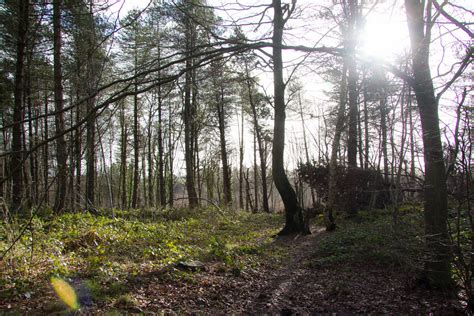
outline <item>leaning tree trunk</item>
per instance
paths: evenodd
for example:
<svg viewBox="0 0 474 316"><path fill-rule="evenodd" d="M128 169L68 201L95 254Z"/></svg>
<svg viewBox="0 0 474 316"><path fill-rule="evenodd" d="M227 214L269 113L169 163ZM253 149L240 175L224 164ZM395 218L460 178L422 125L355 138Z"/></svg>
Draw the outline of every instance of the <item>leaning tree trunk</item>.
<svg viewBox="0 0 474 316"><path fill-rule="evenodd" d="M54 0L53 5L53 28L54 50L53 54L54 60L54 95L56 115L55 116L57 153L56 151L58 168L57 171L57 188L54 208L55 212L61 212L64 208L66 199L67 179L67 155L66 144L64 134L64 115L63 111L64 103L63 97L61 49L61 0Z"/></svg>
<svg viewBox="0 0 474 316"><path fill-rule="evenodd" d="M286 106L285 101L285 84L283 78L282 43L283 31L285 21L280 0L273 0L274 15L273 46L273 64L274 68L273 72L274 80L274 136L272 152L272 168L274 182L283 202L285 211L285 226L278 234L283 235L294 233L310 233L309 228L305 223L302 210L298 203L297 196L288 179L284 167L285 120L286 116L285 111Z"/></svg>
<svg viewBox="0 0 474 316"><path fill-rule="evenodd" d="M438 104L435 95L429 62L430 25L425 25L424 16L424 1L416 0L405 0L405 5L411 45L412 59L412 66L414 78L413 87L419 108L423 139L425 171L424 198L424 207L426 238L426 245L432 256L425 262L424 275L429 284L435 287L444 289L452 287L453 283L451 277L450 262L451 258L447 226L447 192L444 159L439 127ZM427 19L431 16L431 1L427 1Z"/></svg>

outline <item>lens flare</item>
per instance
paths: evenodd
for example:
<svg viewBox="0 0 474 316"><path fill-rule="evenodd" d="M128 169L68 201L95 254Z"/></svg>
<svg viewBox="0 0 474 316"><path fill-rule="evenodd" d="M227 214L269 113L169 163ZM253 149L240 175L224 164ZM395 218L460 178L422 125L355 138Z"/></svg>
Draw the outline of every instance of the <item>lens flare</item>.
<svg viewBox="0 0 474 316"><path fill-rule="evenodd" d="M79 304L76 293L72 286L62 279L57 277L52 277L51 280L51 284L53 288L58 296L70 309L75 310L79 309Z"/></svg>

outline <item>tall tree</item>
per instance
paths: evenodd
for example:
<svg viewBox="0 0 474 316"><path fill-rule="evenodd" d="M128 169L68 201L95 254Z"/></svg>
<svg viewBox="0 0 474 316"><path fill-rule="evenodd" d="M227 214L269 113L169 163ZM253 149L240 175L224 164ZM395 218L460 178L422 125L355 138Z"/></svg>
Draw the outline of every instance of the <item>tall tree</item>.
<svg viewBox="0 0 474 316"><path fill-rule="evenodd" d="M12 179L12 210L18 211L21 206L24 190L23 183L22 164L23 166L22 143L22 134L23 126L21 122L23 118L23 100L24 78L24 67L26 47L26 42L28 27L28 20L29 0L22 0L18 2L18 22L16 52L16 65L14 87L14 99L13 120L14 124L12 130L12 140L11 151L10 172Z"/></svg>
<svg viewBox="0 0 474 316"><path fill-rule="evenodd" d="M66 199L67 179L67 150L64 132L65 128L63 107L64 109L62 65L61 56L62 39L61 22L62 0L53 0L53 47L54 69L54 99L55 103L56 147L57 173L57 185L54 209L57 213L64 209Z"/></svg>
<svg viewBox="0 0 474 316"><path fill-rule="evenodd" d="M186 185L189 207L195 209L198 205L198 198L195 185L195 157L194 153L195 149L195 124L196 124L194 115L196 103L191 101L193 101L193 85L194 72L192 68L193 64L192 54L195 48L196 38L196 27L191 16L194 9L194 3L190 0L185 0L186 12L184 19L185 33L185 53L187 58L185 63L186 71L185 75L184 98L184 110L183 114L184 118L184 130L186 177Z"/></svg>
<svg viewBox="0 0 474 316"><path fill-rule="evenodd" d="M254 78L251 77L249 65L250 61L247 57L244 60L245 91L248 103L249 103L251 120L253 125L253 130L255 134L255 140L260 162L260 172L262 188L262 206L264 212L270 212L268 201L267 172L267 153L265 149L265 132L263 128L263 122L259 121L261 117L269 117L270 114L264 103L264 97L256 91L255 86ZM258 208L257 205L258 195L256 190L255 195L255 207ZM255 186L257 189L257 182L255 176ZM256 162L254 168L257 169ZM254 170L255 174L256 170Z"/></svg>
<svg viewBox="0 0 474 316"><path fill-rule="evenodd" d="M357 85L358 77L355 51L357 44L357 24L359 13L359 9L358 0L348 0L343 2L343 8L347 17L347 26L343 27L344 47L347 52L348 87L349 100L348 98L349 114L349 126L347 146L347 155L349 168L357 168L357 138L358 133L357 129L358 113L358 96Z"/></svg>
<svg viewBox="0 0 474 316"><path fill-rule="evenodd" d="M229 88L232 84L229 75L226 71L224 64L216 62L211 65L211 69L213 85L213 89L215 112L217 116L217 124L219 132L219 139L220 153L222 165L223 190L224 200L224 205L229 206L232 202L231 179L231 172L228 160L228 153L226 136L227 128L227 119L229 115L230 109L228 98L225 94L229 94Z"/></svg>
<svg viewBox="0 0 474 316"><path fill-rule="evenodd" d="M283 77L283 70L282 47L284 26L294 10L296 3L294 0L291 8L287 8L285 17L283 11L281 0L273 0L272 5L274 12L272 45L273 43L273 53L272 57L273 63L274 95L274 136L272 152L272 170L274 183L282 199L285 210L285 226L279 234L284 235L294 233L309 233L309 229L305 223L302 210L299 205L296 193L292 187L285 172L284 163L285 127L286 114L285 89L285 83Z"/></svg>
<svg viewBox="0 0 474 316"><path fill-rule="evenodd" d="M426 236L426 244L433 257L426 261L424 271L427 280L431 285L441 288L448 288L453 285L451 275L450 262L451 258L447 226L447 194L445 170L439 125L438 106L438 101L435 95L429 60L432 22L431 11L432 1L410 0L405 0L405 6L411 46L412 69L414 81L413 86L419 110L422 130L425 171L424 198L424 213Z"/></svg>

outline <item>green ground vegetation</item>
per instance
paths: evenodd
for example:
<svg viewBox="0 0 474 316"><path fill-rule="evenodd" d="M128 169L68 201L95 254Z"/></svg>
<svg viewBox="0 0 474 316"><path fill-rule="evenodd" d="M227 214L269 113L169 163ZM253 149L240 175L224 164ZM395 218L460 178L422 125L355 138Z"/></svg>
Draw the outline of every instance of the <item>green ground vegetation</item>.
<svg viewBox="0 0 474 316"><path fill-rule="evenodd" d="M270 242L280 227L282 215L256 214L240 211L231 211L217 212L214 208L195 210L177 209L161 211L154 210L104 211L100 215L87 213L67 213L57 216L44 214L35 217L29 228L1 263L0 270L0 298L5 299L17 295L26 295L41 284L47 284L51 277L72 278L80 278L94 296L102 299L119 295L124 280L146 272L159 270L185 260L218 261L223 263L223 267L237 274L243 269L259 264L262 253ZM0 253L4 252L25 223L20 220L12 224L0 226ZM176 277L188 277L186 273L176 272Z"/></svg>

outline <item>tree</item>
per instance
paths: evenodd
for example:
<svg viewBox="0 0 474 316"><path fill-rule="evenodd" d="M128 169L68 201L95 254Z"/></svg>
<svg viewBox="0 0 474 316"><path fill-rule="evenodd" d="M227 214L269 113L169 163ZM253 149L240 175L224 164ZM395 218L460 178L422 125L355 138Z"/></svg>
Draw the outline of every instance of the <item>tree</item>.
<svg viewBox="0 0 474 316"><path fill-rule="evenodd" d="M427 282L432 286L445 289L452 286L450 263L451 258L447 226L447 197L445 168L439 127L438 104L434 89L430 68L429 58L431 35L431 1L405 0L405 6L411 46L413 79L413 88L420 113L423 138L423 146L425 169L424 200L424 212L426 236L426 246L434 257L425 262L424 272Z"/></svg>
<svg viewBox="0 0 474 316"><path fill-rule="evenodd" d="M291 9L287 7L286 17L284 17L283 8L280 0L273 0L272 5L274 12L272 45L273 43L273 53L272 57L273 65L274 93L274 136L272 152L272 172L275 185L282 199L285 210L285 226L279 234L284 235L295 233L310 233L309 228L305 223L302 210L299 205L296 193L292 187L285 172L284 163L285 127L285 120L286 116L285 111L286 106L285 97L285 83L283 77L283 63L282 54L283 32L285 24L293 11L297 2L293 1Z"/></svg>
<svg viewBox="0 0 474 316"><path fill-rule="evenodd" d="M213 92L215 111L217 118L217 123L219 134L219 139L220 153L222 164L223 190L224 198L224 205L229 206L232 202L231 179L231 172L228 160L228 153L226 136L227 128L227 122L230 111L230 103L226 94L230 96L230 90L232 83L227 70L224 64L219 62L212 63L210 69L212 78Z"/></svg>
<svg viewBox="0 0 474 316"><path fill-rule="evenodd" d="M53 0L53 38L54 76L54 93L55 109L56 113L55 117L56 135L56 149L57 171L57 187L54 208L55 212L63 211L66 199L67 179L67 151L64 133L65 128L64 115L63 83L61 54L62 40L61 22L62 0Z"/></svg>
<svg viewBox="0 0 474 316"><path fill-rule="evenodd" d="M250 72L250 62L253 60L244 56L243 62L244 66L244 83L245 95L250 108L250 114L257 147L260 161L260 172L262 181L262 206L264 212L270 212L268 201L267 174L267 154L265 146L265 132L263 122L259 119L269 117L270 113L265 104L264 96L256 91L255 86L255 78L252 78ZM258 196L255 193L255 206L256 208ZM255 178L255 188L257 188L256 176ZM255 174L258 172L254 169ZM254 168L257 169L255 164Z"/></svg>
<svg viewBox="0 0 474 316"><path fill-rule="evenodd" d="M12 204L11 206L14 211L20 210L24 189L23 184L22 163L23 165L22 144L22 132L23 126L21 122L23 115L23 101L24 77L24 66L27 34L28 28L28 12L29 0L22 0L18 2L18 21L16 55L16 65L14 87L14 99L13 120L14 124L12 130L12 140L10 168L10 172L12 179Z"/></svg>

